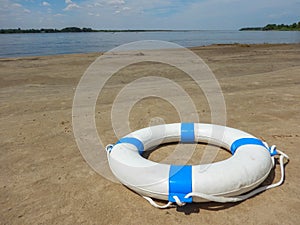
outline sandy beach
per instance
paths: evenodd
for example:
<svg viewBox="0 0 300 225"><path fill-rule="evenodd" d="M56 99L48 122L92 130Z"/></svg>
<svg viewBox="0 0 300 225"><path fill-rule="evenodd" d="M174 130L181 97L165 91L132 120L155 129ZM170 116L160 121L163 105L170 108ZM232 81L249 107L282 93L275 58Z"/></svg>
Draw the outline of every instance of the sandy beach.
<svg viewBox="0 0 300 225"><path fill-rule="evenodd" d="M140 196L121 185L110 181L99 175L85 162L76 144L72 127L72 103L77 84L88 67L100 54L98 53L0 59L0 113L1 124L0 133L1 141L0 166L1 170L0 183L0 224L152 224L298 224L300 220L300 113L300 44L256 45L216 45L192 48L209 66L219 81L226 101L227 125L250 133L274 145L290 156L290 161L286 167L286 180L282 186L262 193L243 202L234 204L201 203L163 210L154 208ZM97 128L106 144L113 143L117 140L112 129L110 116L112 104L117 93L127 84L137 78L149 73L169 78L180 84L188 92L195 103L201 122L210 122L209 107L201 90L196 88L194 82L182 73L166 65L157 66L153 64L149 72L149 64L138 64L117 73L108 81L98 99L96 111ZM150 96L134 106L129 119L132 130L148 126L151 119L156 117L163 118L165 123L180 122L176 110L166 101ZM158 161L164 158L173 151L174 145L161 147L150 155L151 160ZM275 182L280 179L280 170L278 165L267 179L265 183ZM202 147L198 146L190 163L198 163L202 153ZM230 157L229 153L220 150L216 161Z"/></svg>

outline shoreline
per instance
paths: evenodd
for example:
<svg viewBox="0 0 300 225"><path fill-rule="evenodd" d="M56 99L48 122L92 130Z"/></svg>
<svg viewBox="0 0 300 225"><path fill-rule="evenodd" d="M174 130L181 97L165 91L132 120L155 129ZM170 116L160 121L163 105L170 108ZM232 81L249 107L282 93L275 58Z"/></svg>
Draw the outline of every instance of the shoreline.
<svg viewBox="0 0 300 225"><path fill-rule="evenodd" d="M228 43L222 44L224 43L216 44L212 44L199 46L189 47L185 47L190 50L202 48L216 47L222 47L220 46L227 47L262 47L279 46L296 45L294 46L300 45L300 41L299 43L259 43L255 44L237 43ZM20 56L4 57L0 57L0 61L7 60L19 59L26 58L33 58L48 57L63 56L82 55L98 54L100 55L106 53L104 52L88 52L84 53L72 53L60 54L40 55L30 55Z"/></svg>

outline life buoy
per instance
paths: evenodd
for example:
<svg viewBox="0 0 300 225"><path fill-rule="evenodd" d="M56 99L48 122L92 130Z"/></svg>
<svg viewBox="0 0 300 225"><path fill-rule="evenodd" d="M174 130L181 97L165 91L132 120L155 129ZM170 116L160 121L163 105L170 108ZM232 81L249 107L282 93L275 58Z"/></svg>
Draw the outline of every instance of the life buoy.
<svg viewBox="0 0 300 225"><path fill-rule="evenodd" d="M106 149L110 168L113 173L119 181L145 198L153 205L160 208L165 208L171 206L174 202L181 206L187 203L196 202L214 201L219 202L234 202L244 200L262 191L279 185L283 182L284 174L283 159L289 157L277 149L273 146L270 148L262 141L248 133L235 129L218 125L194 123L176 123L154 126L135 131L122 138L115 145L108 145ZM179 142L186 143L191 143L204 142L214 144L229 150L233 155L229 158L222 161L204 165L171 165L154 162L142 157L142 153L147 150L164 143ZM267 178L275 163L274 158L275 155L280 155L280 159L282 178L278 183L264 187L256 188ZM152 198L169 201L168 205L160 206L155 203ZM254 189L255 190L247 194L244 194Z"/></svg>

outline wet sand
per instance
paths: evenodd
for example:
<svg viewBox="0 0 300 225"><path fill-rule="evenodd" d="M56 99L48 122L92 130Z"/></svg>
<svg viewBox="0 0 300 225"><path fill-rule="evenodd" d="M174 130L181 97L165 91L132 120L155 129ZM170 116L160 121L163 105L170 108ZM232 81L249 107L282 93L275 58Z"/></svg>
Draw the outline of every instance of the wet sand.
<svg viewBox="0 0 300 225"><path fill-rule="evenodd" d="M234 204L201 203L163 210L156 209L138 195L121 185L109 181L92 170L80 154L73 135L72 124L72 103L76 87L81 77L90 64L100 55L99 53L0 59L0 104L1 125L0 132L1 142L0 165L1 169L0 186L0 224L298 224L300 219L300 156L299 152L300 138L300 44L282 45L218 45L192 48L210 67L219 81L226 101L227 125L250 133L276 146L290 156L291 160L286 167L286 179L284 184L278 188L267 191L243 202ZM154 74L172 79L181 85L188 92L195 103L201 122L210 122L210 110L203 94L186 75L165 65L152 65L140 64L123 70L114 75L105 86L97 102L96 115L97 128L106 144L116 141L111 125L110 114L115 95L129 82L150 72ZM129 122L133 130L147 126L152 118L162 118L166 123L179 122L179 117L174 107L164 100L151 97L137 103L131 111ZM150 155L150 159L157 161L161 160L173 151L174 145L161 147ZM277 182L281 176L278 165L264 183ZM197 163L201 157L203 148L199 145L190 163ZM220 151L215 161L230 157L225 151Z"/></svg>

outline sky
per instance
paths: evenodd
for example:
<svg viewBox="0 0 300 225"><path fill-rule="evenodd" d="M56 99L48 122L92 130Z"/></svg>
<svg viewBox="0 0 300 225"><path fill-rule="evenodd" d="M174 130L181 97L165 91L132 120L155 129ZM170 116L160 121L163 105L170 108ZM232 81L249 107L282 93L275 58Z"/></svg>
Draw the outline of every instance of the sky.
<svg viewBox="0 0 300 225"><path fill-rule="evenodd" d="M59 29L70 26L83 27L89 27L95 29L176 29L215 30L235 30L243 27L264 26L270 23L283 24L289 24L300 21L300 0L210 0L123 0L0 0L0 28L20 28L24 29L35 28L55 28Z"/></svg>

